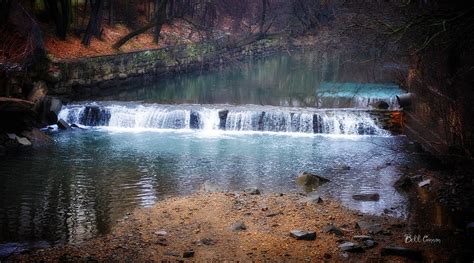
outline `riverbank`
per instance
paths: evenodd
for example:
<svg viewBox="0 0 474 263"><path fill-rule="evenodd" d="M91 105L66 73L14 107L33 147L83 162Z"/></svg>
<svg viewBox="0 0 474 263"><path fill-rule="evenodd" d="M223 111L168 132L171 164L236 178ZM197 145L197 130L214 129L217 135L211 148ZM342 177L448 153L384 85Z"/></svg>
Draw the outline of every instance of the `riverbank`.
<svg viewBox="0 0 474 263"><path fill-rule="evenodd" d="M119 221L111 234L88 241L78 245L67 245L16 256L7 260L24 262L33 261L69 261L80 262L89 260L108 261L121 261L129 259L142 262L149 261L220 261L230 260L247 262L252 261L300 262L305 261L369 261L376 262L380 261L403 262L407 260L417 260L422 257L426 261L447 259L448 254L440 254L445 242L438 237L422 241L417 241L417 234L410 232L407 223L402 220L389 217L373 216L346 209L337 202L325 199L321 202L316 198L302 194L267 194L259 195L254 192L242 193L201 193L183 197L170 198L159 202L153 207L139 209ZM298 239L290 234L295 230L314 232L316 236L313 241L311 235L304 236L311 240ZM413 241L407 240L407 235L412 235Z"/></svg>

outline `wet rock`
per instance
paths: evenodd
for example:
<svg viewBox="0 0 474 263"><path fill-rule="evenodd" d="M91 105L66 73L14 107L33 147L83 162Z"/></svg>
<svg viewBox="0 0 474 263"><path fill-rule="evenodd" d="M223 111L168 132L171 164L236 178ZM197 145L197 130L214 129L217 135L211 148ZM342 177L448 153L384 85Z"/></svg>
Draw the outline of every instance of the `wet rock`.
<svg viewBox="0 0 474 263"><path fill-rule="evenodd" d="M190 116L190 128L193 129L199 129L200 127L200 117L199 113L195 111L191 111Z"/></svg>
<svg viewBox="0 0 474 263"><path fill-rule="evenodd" d="M316 238L316 233L312 231L311 231L293 230L291 231L290 232L290 236L298 240L315 240Z"/></svg>
<svg viewBox="0 0 474 263"><path fill-rule="evenodd" d="M255 187L251 187L246 189L245 190L244 192L251 195L260 195L261 193L259 189Z"/></svg>
<svg viewBox="0 0 474 263"><path fill-rule="evenodd" d="M318 195L314 194L315 195L310 195L304 199L305 202L309 204L312 204L323 203L323 202L322 198Z"/></svg>
<svg viewBox="0 0 474 263"><path fill-rule="evenodd" d="M370 236L366 235L357 235L352 237L354 238L352 239L362 241L368 240L372 240L374 239Z"/></svg>
<svg viewBox="0 0 474 263"><path fill-rule="evenodd" d="M380 197L378 193L371 193L369 194L356 194L351 197L355 200L362 201L379 201Z"/></svg>
<svg viewBox="0 0 474 263"><path fill-rule="evenodd" d="M61 111L62 106L62 102L58 99L53 97L46 96L43 102L43 120L44 120L46 124L51 125L56 124L58 120L58 116L60 111Z"/></svg>
<svg viewBox="0 0 474 263"><path fill-rule="evenodd" d="M222 110L218 112L219 117L220 121L219 126L220 129L225 130L226 124L227 114L228 116L229 111L227 110Z"/></svg>
<svg viewBox="0 0 474 263"><path fill-rule="evenodd" d="M296 180L297 184L304 186L306 190L311 191L324 184L330 181L330 180L308 172L303 172L298 176Z"/></svg>
<svg viewBox="0 0 474 263"><path fill-rule="evenodd" d="M360 229L361 231L366 232L373 234L376 234L382 232L382 228L380 224L375 224L363 221L358 221L357 223L356 221L355 227L356 229Z"/></svg>
<svg viewBox="0 0 474 263"><path fill-rule="evenodd" d="M347 252L356 253L364 252L363 248L356 243L350 242L345 242L340 245L339 244L339 248L343 251Z"/></svg>
<svg viewBox="0 0 474 263"><path fill-rule="evenodd" d="M79 120L79 123L83 125L90 126L107 126L109 123L111 116L111 114L109 110L104 108L100 108L99 106L86 106Z"/></svg>
<svg viewBox="0 0 474 263"><path fill-rule="evenodd" d="M16 138L16 142L21 146L26 147L33 145L32 144L27 138L23 137L19 137L17 136Z"/></svg>
<svg viewBox="0 0 474 263"><path fill-rule="evenodd" d="M71 127L67 122L62 119L59 119L57 123L58 128L63 130L67 130L71 129Z"/></svg>
<svg viewBox="0 0 474 263"><path fill-rule="evenodd" d="M421 261L423 257L421 252L422 251L413 249L401 247L383 247L381 251L381 255L384 256L399 256L404 257L409 259Z"/></svg>
<svg viewBox="0 0 474 263"><path fill-rule="evenodd" d="M418 183L419 188L420 187L424 187L430 185L431 181L430 179L425 179L427 180L424 180Z"/></svg>
<svg viewBox="0 0 474 263"><path fill-rule="evenodd" d="M247 229L247 228L244 222L243 221L239 221L231 225L230 229L233 231L242 231Z"/></svg>
<svg viewBox="0 0 474 263"><path fill-rule="evenodd" d="M194 256L195 252L193 250L189 250L184 252L183 253L183 258L190 258Z"/></svg>
<svg viewBox="0 0 474 263"><path fill-rule="evenodd" d="M387 102L383 101L377 101L379 102L375 102L373 105L374 108L377 109L381 109L385 110L389 108L389 104Z"/></svg>
<svg viewBox="0 0 474 263"><path fill-rule="evenodd" d="M334 234L337 236L343 236L343 231L335 226L333 225L328 225L324 227L323 227L322 231L325 233L329 233Z"/></svg>

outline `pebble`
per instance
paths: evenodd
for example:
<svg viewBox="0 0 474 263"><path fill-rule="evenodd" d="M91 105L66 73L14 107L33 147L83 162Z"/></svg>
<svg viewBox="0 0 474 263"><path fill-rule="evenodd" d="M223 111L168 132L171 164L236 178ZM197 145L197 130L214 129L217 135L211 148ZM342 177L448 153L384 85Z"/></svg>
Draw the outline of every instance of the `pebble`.
<svg viewBox="0 0 474 263"><path fill-rule="evenodd" d="M235 223L229 228L233 231L242 231L247 229L247 228L244 222L243 221L239 221Z"/></svg>
<svg viewBox="0 0 474 263"><path fill-rule="evenodd" d="M342 230L338 228L333 225L328 225L324 227L323 227L322 231L325 233L329 233L334 234L337 236L343 236L343 234Z"/></svg>
<svg viewBox="0 0 474 263"><path fill-rule="evenodd" d="M316 233L311 231L293 230L291 231L290 232L290 236L298 240L315 240L316 238Z"/></svg>

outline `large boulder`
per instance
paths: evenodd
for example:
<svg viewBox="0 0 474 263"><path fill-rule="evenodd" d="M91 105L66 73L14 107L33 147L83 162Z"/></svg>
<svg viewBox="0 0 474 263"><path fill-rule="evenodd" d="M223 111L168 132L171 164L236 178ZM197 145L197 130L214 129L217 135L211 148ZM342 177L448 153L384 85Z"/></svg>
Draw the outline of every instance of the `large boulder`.
<svg viewBox="0 0 474 263"><path fill-rule="evenodd" d="M58 119L59 112L61 111L62 105L62 101L57 98L46 96L43 102L43 108L42 112L43 120L47 125L52 125L57 123Z"/></svg>

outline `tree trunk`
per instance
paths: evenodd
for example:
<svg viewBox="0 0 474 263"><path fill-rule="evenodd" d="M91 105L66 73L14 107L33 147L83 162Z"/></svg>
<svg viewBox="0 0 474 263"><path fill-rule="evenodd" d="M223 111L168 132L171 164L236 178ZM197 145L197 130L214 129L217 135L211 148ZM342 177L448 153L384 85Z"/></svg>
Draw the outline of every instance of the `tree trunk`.
<svg viewBox="0 0 474 263"><path fill-rule="evenodd" d="M169 0L161 0L156 13L155 15L156 25L154 33L154 42L158 44L159 40L161 32L162 27L166 20L166 13Z"/></svg>
<svg viewBox="0 0 474 263"><path fill-rule="evenodd" d="M114 0L109 0L109 21L108 21L110 26L113 26L114 25L113 14L114 4L113 6Z"/></svg>
<svg viewBox="0 0 474 263"><path fill-rule="evenodd" d="M168 0L162 0L156 10L155 17L154 15L153 21L141 28L126 35L116 42L113 46L114 49L118 49L131 39L141 34L154 27L156 27L155 36L156 37L157 35L159 40L159 35L161 31L162 26L166 20L165 20L167 4Z"/></svg>
<svg viewBox="0 0 474 263"><path fill-rule="evenodd" d="M267 10L268 0L262 0L262 8L260 24L259 28L259 32L262 38L264 37L266 32L264 32L264 27L266 18L266 14Z"/></svg>
<svg viewBox="0 0 474 263"><path fill-rule="evenodd" d="M101 34L101 27L103 12L104 0L96 0L94 5L93 6L91 14L88 25L86 29L86 31L82 40L82 44L86 46L89 46L91 41L92 36L97 36L95 37L99 38Z"/></svg>
<svg viewBox="0 0 474 263"><path fill-rule="evenodd" d="M9 13L11 2L11 0L0 0L0 28L4 26L8 20Z"/></svg>

